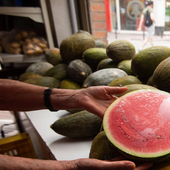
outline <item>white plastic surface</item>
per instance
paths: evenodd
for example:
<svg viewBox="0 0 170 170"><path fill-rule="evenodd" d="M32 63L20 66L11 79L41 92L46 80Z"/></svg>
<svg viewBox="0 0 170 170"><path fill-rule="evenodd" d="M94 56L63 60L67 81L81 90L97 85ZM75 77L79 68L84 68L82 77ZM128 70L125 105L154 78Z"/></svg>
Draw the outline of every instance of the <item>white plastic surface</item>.
<svg viewBox="0 0 170 170"><path fill-rule="evenodd" d="M81 139L71 139L64 136L58 134L51 129L50 126L56 120L63 116L68 114L68 112L63 110L61 111L55 112L51 112L47 110L37 110L39 111L34 111L26 112L26 114L37 131L50 150L57 160L70 160L82 158L88 158L93 138Z"/></svg>

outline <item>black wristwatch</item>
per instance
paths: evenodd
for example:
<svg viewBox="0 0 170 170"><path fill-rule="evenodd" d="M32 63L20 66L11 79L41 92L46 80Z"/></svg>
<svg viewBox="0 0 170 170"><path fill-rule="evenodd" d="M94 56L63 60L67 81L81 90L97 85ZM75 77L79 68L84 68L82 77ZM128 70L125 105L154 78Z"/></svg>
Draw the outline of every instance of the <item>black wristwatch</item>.
<svg viewBox="0 0 170 170"><path fill-rule="evenodd" d="M44 104L47 108L48 109L51 111L59 111L54 109L53 108L51 104L51 101L50 96L52 92L52 89L54 88L47 88L49 89L45 89L44 92Z"/></svg>

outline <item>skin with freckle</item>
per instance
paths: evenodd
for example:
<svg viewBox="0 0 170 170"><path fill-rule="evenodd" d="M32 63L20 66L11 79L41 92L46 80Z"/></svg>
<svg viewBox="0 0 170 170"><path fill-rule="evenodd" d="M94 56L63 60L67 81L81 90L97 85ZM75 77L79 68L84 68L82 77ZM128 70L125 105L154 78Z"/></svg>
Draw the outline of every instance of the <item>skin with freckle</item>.
<svg viewBox="0 0 170 170"><path fill-rule="evenodd" d="M135 159L138 158L142 160L156 159L163 160L159 158L170 156L170 131L166 130L170 128L170 112L169 108L170 104L170 94L162 91L156 90L138 90L129 93L119 98L114 102L110 105L105 114L103 122L105 132L109 140L119 149L124 153Z"/></svg>

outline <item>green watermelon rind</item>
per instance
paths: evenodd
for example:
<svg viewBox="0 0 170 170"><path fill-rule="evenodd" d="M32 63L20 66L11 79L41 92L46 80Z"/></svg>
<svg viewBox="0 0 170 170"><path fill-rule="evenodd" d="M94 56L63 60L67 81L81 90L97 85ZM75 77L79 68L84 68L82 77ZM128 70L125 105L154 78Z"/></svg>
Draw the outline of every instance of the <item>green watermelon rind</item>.
<svg viewBox="0 0 170 170"><path fill-rule="evenodd" d="M170 96L170 94L168 92L162 91L158 89L140 89L142 90L138 90L132 91L116 99L107 109L104 116L103 121L103 127L106 134L106 135L110 141L115 147L119 149L119 151L127 157L133 160L148 161L156 161L161 162L167 160L169 157L170 159L170 146L168 150L164 151L160 151L157 153L140 153L133 150L127 148L115 140L109 132L109 130L107 126L107 119L110 112L114 105L118 104L121 100L123 98L132 93L140 92L144 91L158 91L165 94Z"/></svg>

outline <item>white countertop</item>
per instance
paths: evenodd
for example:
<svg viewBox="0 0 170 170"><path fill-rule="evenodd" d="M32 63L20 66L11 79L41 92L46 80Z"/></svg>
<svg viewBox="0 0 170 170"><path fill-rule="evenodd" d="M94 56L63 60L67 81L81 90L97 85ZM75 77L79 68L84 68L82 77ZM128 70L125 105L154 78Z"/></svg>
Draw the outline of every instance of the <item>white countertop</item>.
<svg viewBox="0 0 170 170"><path fill-rule="evenodd" d="M57 160L72 160L82 158L88 158L93 138L81 139L72 139L58 134L51 129L50 126L55 121L61 117L68 114L68 112L63 110L64 111L51 112L47 110L36 110L38 111L34 111L26 112L26 114L37 131L50 150Z"/></svg>

